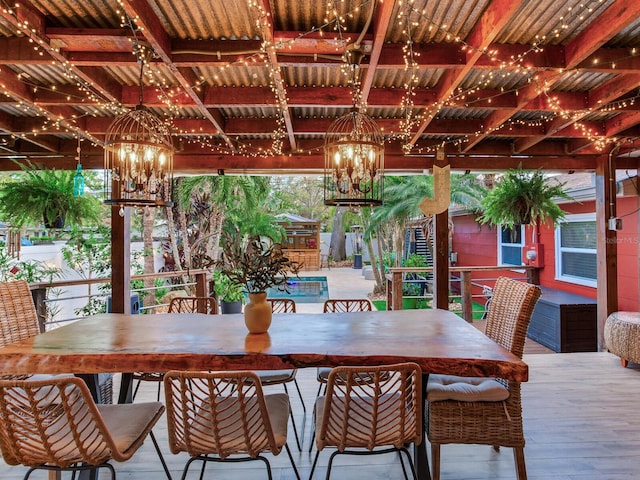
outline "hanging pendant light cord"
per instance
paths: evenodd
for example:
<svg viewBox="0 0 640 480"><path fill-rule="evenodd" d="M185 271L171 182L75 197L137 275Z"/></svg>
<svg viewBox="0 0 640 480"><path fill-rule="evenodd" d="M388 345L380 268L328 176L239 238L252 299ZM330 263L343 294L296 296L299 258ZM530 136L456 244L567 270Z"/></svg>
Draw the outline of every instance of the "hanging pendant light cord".
<svg viewBox="0 0 640 480"><path fill-rule="evenodd" d="M135 45L137 46L136 51L137 60L140 65L139 78L139 106L142 107L143 103L143 78L144 60L144 56L141 51L144 47L138 43Z"/></svg>

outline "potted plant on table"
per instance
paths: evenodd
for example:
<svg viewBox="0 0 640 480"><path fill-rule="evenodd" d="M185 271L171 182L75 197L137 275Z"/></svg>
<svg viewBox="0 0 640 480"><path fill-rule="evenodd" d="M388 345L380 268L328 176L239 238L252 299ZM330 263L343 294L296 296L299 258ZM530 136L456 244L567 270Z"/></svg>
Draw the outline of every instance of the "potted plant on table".
<svg viewBox="0 0 640 480"><path fill-rule="evenodd" d="M231 283L241 286L249 294L249 302L245 307L245 321L250 333L265 333L270 325L272 313L270 304L266 301L268 289L274 287L282 291L288 292L287 280L291 275L298 276L301 265L285 256L281 246L254 236L244 237L236 230L232 232L223 232L221 239L222 253L217 265L222 275L228 277Z"/></svg>

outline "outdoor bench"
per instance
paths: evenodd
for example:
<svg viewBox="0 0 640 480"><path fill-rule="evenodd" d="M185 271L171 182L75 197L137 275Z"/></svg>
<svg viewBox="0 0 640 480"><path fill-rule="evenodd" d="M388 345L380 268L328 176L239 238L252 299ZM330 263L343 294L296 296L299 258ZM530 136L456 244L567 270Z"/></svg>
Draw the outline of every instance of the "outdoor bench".
<svg viewBox="0 0 640 480"><path fill-rule="evenodd" d="M582 296L547 287L541 287L542 294L534 309L528 331L528 337L556 352L578 352L597 351L597 323L596 300Z"/></svg>

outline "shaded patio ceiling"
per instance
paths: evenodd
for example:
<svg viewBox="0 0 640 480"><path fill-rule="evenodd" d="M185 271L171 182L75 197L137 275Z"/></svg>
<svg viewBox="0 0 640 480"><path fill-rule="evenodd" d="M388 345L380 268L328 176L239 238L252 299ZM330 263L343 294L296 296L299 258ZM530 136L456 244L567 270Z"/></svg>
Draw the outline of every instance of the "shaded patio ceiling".
<svg viewBox="0 0 640 480"><path fill-rule="evenodd" d="M145 41L155 52L143 77L143 103L171 123L177 150L175 164L178 173L319 173L323 167L322 139L331 122L352 108L352 88L343 70L342 53L360 38L365 54L360 67L360 89L367 111L385 131L387 172L420 172L431 167L440 145L455 170L484 171L518 166L556 170L593 170L597 159L619 145L618 167L636 168L640 144L640 3L636 0L450 0L446 1L354 0L110 0L24 0L16 8L11 1L0 2L0 170L16 170L11 158L28 159L51 167L74 169L80 137L83 167L102 168L102 140L115 115L139 103L139 69L131 45Z"/></svg>

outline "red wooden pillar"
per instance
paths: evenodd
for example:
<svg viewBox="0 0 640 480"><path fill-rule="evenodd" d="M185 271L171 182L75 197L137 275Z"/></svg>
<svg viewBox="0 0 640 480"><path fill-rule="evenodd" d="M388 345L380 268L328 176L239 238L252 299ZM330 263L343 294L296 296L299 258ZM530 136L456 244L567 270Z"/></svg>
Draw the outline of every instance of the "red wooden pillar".
<svg viewBox="0 0 640 480"><path fill-rule="evenodd" d="M617 231L608 228L610 218L616 217L616 190L615 167L617 148L608 154L599 156L596 165L596 213L597 235L597 311L598 351L604 350L604 324L607 316L618 309L617 266Z"/></svg>
<svg viewBox="0 0 640 480"><path fill-rule="evenodd" d="M111 283L112 285L112 292L111 311L115 313L131 313L130 268L130 208L123 208L124 215L120 216L120 206L112 206L111 211L112 237L112 249L111 253L112 269Z"/></svg>
<svg viewBox="0 0 640 480"><path fill-rule="evenodd" d="M434 215L434 236L435 240L433 260L434 264L433 272L434 278L434 298L435 308L445 309L449 309L449 220L448 207L443 212ZM445 167L448 163L443 151L439 150L434 162L434 166ZM434 196L439 194L434 191Z"/></svg>

